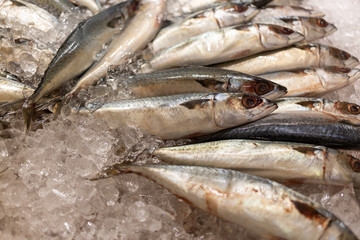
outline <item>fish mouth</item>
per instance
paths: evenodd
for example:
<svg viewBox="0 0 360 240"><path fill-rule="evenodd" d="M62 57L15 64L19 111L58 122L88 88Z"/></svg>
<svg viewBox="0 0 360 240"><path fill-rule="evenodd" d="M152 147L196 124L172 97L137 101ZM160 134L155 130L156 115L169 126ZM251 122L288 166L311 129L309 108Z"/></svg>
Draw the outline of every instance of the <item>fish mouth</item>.
<svg viewBox="0 0 360 240"><path fill-rule="evenodd" d="M359 68L360 63L359 65L359 61L356 57L352 56L351 57L344 61L345 66L350 67L356 67L358 66Z"/></svg>
<svg viewBox="0 0 360 240"><path fill-rule="evenodd" d="M328 24L330 25L326 28L325 32L326 31L325 37L326 36L327 36L335 32L336 30L337 32L337 27L333 24Z"/></svg>
<svg viewBox="0 0 360 240"><path fill-rule="evenodd" d="M264 98L272 100L275 99L279 98L286 95L288 91L287 92L287 88L281 85L277 85L279 84L275 85L275 86L274 90L270 91L270 92L263 95L260 97L264 97Z"/></svg>
<svg viewBox="0 0 360 240"><path fill-rule="evenodd" d="M263 99L264 103L263 103L265 106L265 110L270 111L270 110L275 111L278 107L278 105L274 102L267 99Z"/></svg>

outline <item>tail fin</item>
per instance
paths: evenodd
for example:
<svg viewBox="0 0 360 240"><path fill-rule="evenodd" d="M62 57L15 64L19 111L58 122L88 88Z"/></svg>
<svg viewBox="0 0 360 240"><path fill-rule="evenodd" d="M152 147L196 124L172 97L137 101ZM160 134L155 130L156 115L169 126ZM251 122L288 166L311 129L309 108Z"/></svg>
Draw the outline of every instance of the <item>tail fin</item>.
<svg viewBox="0 0 360 240"><path fill-rule="evenodd" d="M21 109L23 105L26 101L26 99L21 99L19 100L18 100L11 102L0 105L0 117L4 117L6 115L10 113L13 113Z"/></svg>

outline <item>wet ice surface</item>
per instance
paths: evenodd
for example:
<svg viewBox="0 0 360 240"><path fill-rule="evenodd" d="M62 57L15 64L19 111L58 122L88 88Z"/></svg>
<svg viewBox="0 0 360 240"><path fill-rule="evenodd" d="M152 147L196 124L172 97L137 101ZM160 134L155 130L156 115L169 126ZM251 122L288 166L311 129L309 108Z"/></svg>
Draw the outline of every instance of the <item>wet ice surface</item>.
<svg viewBox="0 0 360 240"><path fill-rule="evenodd" d="M40 129L25 136L21 117L14 118L11 122L11 129L4 126L0 133L0 171L6 169L0 176L0 239L183 239L235 239L251 239L248 233L236 225L229 223L190 206L164 189L148 180L133 174L128 174L99 181L89 181L85 177L95 174L103 168L116 162L122 162L142 164L160 162L151 158L148 150L165 145L159 138L145 136L138 130L130 128L111 130L101 121L93 118L72 118L60 116L55 120L49 118ZM35 85L63 40L81 18L65 17L66 21L50 34L38 35L27 29L25 37L22 31L10 31L1 24L0 51L0 68L19 74L27 81ZM308 3L325 13L328 21L336 24L338 31L326 39L320 41L348 51L360 58L360 48L357 43L360 35L359 17L360 1L348 1L309 0ZM351 188L303 185L294 188L317 201L344 221L356 234L360 237L360 212ZM360 103L360 81L328 96ZM128 97L127 93L115 94L110 87L94 88L90 91L93 99L108 91L108 99ZM14 39L21 38L31 39L37 47L23 43L14 47ZM19 57L22 53L29 57ZM31 68L31 61L36 70ZM108 0L109 5L115 3ZM112 74L108 74L111 81Z"/></svg>

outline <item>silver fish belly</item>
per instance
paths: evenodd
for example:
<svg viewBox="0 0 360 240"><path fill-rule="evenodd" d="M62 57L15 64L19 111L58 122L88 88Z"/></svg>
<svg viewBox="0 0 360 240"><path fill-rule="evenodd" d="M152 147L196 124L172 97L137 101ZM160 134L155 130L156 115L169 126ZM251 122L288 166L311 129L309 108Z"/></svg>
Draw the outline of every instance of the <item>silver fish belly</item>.
<svg viewBox="0 0 360 240"><path fill-rule="evenodd" d="M259 75L260 77L279 84L285 86L288 90L286 96L290 97L301 96L320 96L326 93L343 87L349 84L354 82L360 78L360 70L352 68L345 67L329 66L331 67L320 68L316 68L302 69L290 71L285 71L270 73Z"/></svg>
<svg viewBox="0 0 360 240"><path fill-rule="evenodd" d="M242 5L230 4L221 6L196 13L182 20L162 29L151 44L151 49L153 52L157 52L183 41L191 37L201 34L205 32L243 23L250 21L259 11L254 5Z"/></svg>
<svg viewBox="0 0 360 240"><path fill-rule="evenodd" d="M183 166L159 165L157 166L116 166L114 170L120 173L137 173L154 181L178 196L186 200L193 205L209 212L228 221L238 224L256 234L267 239L356 239L355 235L335 216L310 199L282 185L272 181L237 171L214 168Z"/></svg>
<svg viewBox="0 0 360 240"><path fill-rule="evenodd" d="M300 41L304 39L303 35L290 29L275 25L255 24L250 25L243 25L215 30L193 37L160 52L150 59L148 63L143 65L143 71L160 70L179 66L194 65L206 65L243 58L257 53L287 46Z"/></svg>
<svg viewBox="0 0 360 240"><path fill-rule="evenodd" d="M88 106L79 110L74 110L74 114L89 115L104 119L108 124L112 128L128 125L137 127L146 133L158 136L164 139L174 139L185 138L189 136L198 136L246 123L258 119L267 115L276 109L276 104L262 98L252 95L229 93L210 93L208 94L189 94L152 98L147 98L131 100L127 100L114 103L107 103L99 108L95 106Z"/></svg>
<svg viewBox="0 0 360 240"><path fill-rule="evenodd" d="M341 153L336 150L321 146L308 144L279 142L254 140L224 140L219 141L156 149L154 150L153 155L160 159L170 164L225 168L240 170L258 176L271 179L285 183L304 183L302 182L342 185L350 185L354 183L354 179L360 177L360 168L356 168L360 164L360 160L344 153Z"/></svg>
<svg viewBox="0 0 360 240"><path fill-rule="evenodd" d="M289 70L311 68L311 67L322 68L328 66L336 66L355 67L360 63L357 58L346 52L336 48L320 44L306 44L298 46L281 49L256 55L243 59L222 64L214 65L216 67L225 69L238 71L250 74L256 75L273 72Z"/></svg>
<svg viewBox="0 0 360 240"><path fill-rule="evenodd" d="M125 88L137 97L143 98L146 97L165 96L179 94L194 93L217 92L233 92L253 94L270 99L274 99L286 94L286 89L282 86L262 79L258 77L245 74L233 71L204 67L189 67L183 68L173 69L149 73L121 77L118 81L121 89Z"/></svg>
<svg viewBox="0 0 360 240"><path fill-rule="evenodd" d="M108 68L114 65L120 65L135 54L135 51L145 48L148 43L154 38L160 27L165 6L165 0L143 0L140 4L139 8L135 15L129 22L124 29L110 44L105 55L86 72L79 80L76 85L67 96L68 99L74 96L82 89L84 89L90 86L106 75Z"/></svg>

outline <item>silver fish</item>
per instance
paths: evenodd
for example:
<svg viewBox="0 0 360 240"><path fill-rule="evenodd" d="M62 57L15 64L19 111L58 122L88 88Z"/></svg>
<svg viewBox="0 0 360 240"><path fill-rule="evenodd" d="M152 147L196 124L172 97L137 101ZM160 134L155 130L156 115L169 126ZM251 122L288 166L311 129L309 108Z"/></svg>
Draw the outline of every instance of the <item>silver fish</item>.
<svg viewBox="0 0 360 240"><path fill-rule="evenodd" d="M325 19L317 17L275 17L275 18L256 20L256 23L276 24L281 26L290 28L299 33L303 34L305 38L305 41L310 42L327 36L331 34L337 30L334 24L329 24Z"/></svg>
<svg viewBox="0 0 360 240"><path fill-rule="evenodd" d="M218 6L192 15L179 22L174 23L169 26L162 29L151 44L150 48L153 52L157 52L183 41L191 37L201 34L205 32L243 23L250 21L259 11L255 6L252 5L228 4L226 5Z"/></svg>
<svg viewBox="0 0 360 240"><path fill-rule="evenodd" d="M354 183L354 180L360 180L360 160L331 148L309 144L251 140L224 140L219 141L174 147L155 149L153 155L169 164L227 168L239 170L258 176L268 178L286 183L304 182L341 185L350 185Z"/></svg>
<svg viewBox="0 0 360 240"><path fill-rule="evenodd" d="M119 80L119 88L123 89L123 86L134 95L141 98L147 97L164 96L179 94L194 93L217 92L235 92L252 94L271 99L277 98L286 94L286 89L282 86L262 79L258 77L227 70L204 67L189 67L187 68L183 68L173 69L155 72L121 77Z"/></svg>
<svg viewBox="0 0 360 240"><path fill-rule="evenodd" d="M0 77L0 103L3 103L17 100L22 99L31 95L34 91L34 89L29 86L28 86L17 81L11 80L6 78Z"/></svg>
<svg viewBox="0 0 360 240"><path fill-rule="evenodd" d="M313 67L320 68L328 66L336 66L355 67L360 63L357 58L346 52L336 48L320 44L306 44L301 46L290 47L274 51L259 54L243 59L213 66L215 67L242 72L249 74L257 75L266 73L298 69L304 69Z"/></svg>
<svg viewBox="0 0 360 240"><path fill-rule="evenodd" d="M283 141L308 143L333 147L358 148L360 145L360 127L355 126L344 123L329 115L314 111L305 113L302 111L290 111L286 112L276 113L270 115L255 122L250 123L230 129L228 129L206 136L200 137L193 141L209 141L231 139L253 139L262 140Z"/></svg>
<svg viewBox="0 0 360 240"><path fill-rule="evenodd" d="M81 6L83 6L89 9L92 13L96 14L97 13L101 10L101 6L98 0L69 0L72 2L76 5Z"/></svg>
<svg viewBox="0 0 360 240"><path fill-rule="evenodd" d="M310 8L301 7L295 6L268 6L265 8L261 9L260 13L252 20L256 21L262 19L268 18L279 17L287 16L310 17L324 17L325 15L324 13L317 11L315 11Z"/></svg>
<svg viewBox="0 0 360 240"><path fill-rule="evenodd" d="M273 0L265 6L268 6L266 7L273 6L301 6L303 2L303 0Z"/></svg>
<svg viewBox="0 0 360 240"><path fill-rule="evenodd" d="M143 65L142 71L160 70L179 66L194 65L207 65L242 58L261 52L288 46L304 39L304 36L288 28L281 27L276 25L258 24L253 24L249 25L243 25L225 28L208 32L188 39L176 45L166 49L160 52L150 59L148 63Z"/></svg>
<svg viewBox="0 0 360 240"><path fill-rule="evenodd" d="M109 46L105 55L88 70L78 81L76 85L66 97L69 100L81 90L95 83L101 78L105 76L109 67L115 65L120 65L125 63L125 61L134 55L136 51L145 48L148 43L155 37L160 27L165 6L165 0L142 0L138 10L133 18L129 22L119 36L114 39Z"/></svg>
<svg viewBox="0 0 360 240"><path fill-rule="evenodd" d="M357 239L350 229L343 224L338 218L307 197L296 192L278 183L269 180L233 170L200 167L163 165L153 166L117 166L112 169L112 175L123 173L137 173L154 181L167 189L174 194L186 200L194 206L209 212L228 221L235 223L266 239L339 239L353 240ZM108 177L105 172L104 177Z"/></svg>
<svg viewBox="0 0 360 240"><path fill-rule="evenodd" d="M360 70L346 67L330 66L331 67L320 68L316 68L302 69L290 71L285 71L270 73L259 75L262 78L269 80L286 87L288 91L287 96L291 97L298 96L319 96L326 93L343 87L348 85L352 83L360 78Z"/></svg>
<svg viewBox="0 0 360 240"><path fill-rule="evenodd" d="M111 103L106 103L100 107L93 105L88 105L87 108L74 109L74 114L86 115L93 115L99 118L105 119L111 128L117 128L121 126L128 125L137 127L146 133L158 136L164 139L176 139L185 138L189 136L198 136L218 131L227 128L232 127L256 120L269 114L276 109L277 105L266 99L251 95L232 93L210 93L206 94L187 94L162 97L127 100Z"/></svg>
<svg viewBox="0 0 360 240"><path fill-rule="evenodd" d="M25 2L21 0L0 0L0 20L6 20L6 22L11 22L13 21L25 26L31 26L35 28L44 32L48 32L51 28L52 29L56 26L58 22L55 16L44 10L30 3Z"/></svg>

